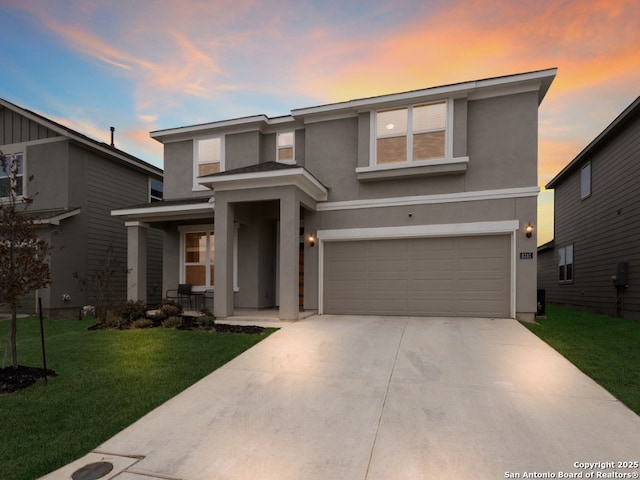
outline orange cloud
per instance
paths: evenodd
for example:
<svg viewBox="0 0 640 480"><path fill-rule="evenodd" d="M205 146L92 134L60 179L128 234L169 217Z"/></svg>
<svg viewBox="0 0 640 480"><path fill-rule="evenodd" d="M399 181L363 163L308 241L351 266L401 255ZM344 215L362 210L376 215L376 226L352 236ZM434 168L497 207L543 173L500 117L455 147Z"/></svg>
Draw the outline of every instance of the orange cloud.
<svg viewBox="0 0 640 480"><path fill-rule="evenodd" d="M539 161L539 185L544 186L554 177L585 147L578 142L564 139L552 139L544 137L540 139L538 155Z"/></svg>
<svg viewBox="0 0 640 480"><path fill-rule="evenodd" d="M337 101L384 93L559 66L560 73L553 88L562 94L598 85L605 85L629 74L636 77L640 31L632 19L640 17L640 4L630 0L615 2L605 0L589 2L513 2L468 0L463 2L451 3L439 10L418 16L412 24L368 38L345 43L344 39L330 40L330 33L320 36L321 43L309 49L309 56L300 62L300 83L307 94L324 92L327 101ZM342 65L335 65L328 73L324 68L329 57L347 57Z"/></svg>

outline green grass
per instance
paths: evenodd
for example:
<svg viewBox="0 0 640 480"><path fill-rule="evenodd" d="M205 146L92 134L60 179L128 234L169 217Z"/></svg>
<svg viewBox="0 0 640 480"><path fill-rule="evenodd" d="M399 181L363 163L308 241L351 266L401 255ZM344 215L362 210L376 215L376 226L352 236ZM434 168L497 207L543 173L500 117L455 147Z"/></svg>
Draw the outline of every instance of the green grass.
<svg viewBox="0 0 640 480"><path fill-rule="evenodd" d="M217 334L209 332L154 329L114 331L106 330L90 331L86 328L94 322L75 320L45 320L47 367L56 371L57 376L49 379L47 384L42 380L22 391L0 396L0 480L31 480L50 472L82 456L167 400L263 339L267 335ZM18 364L42 367L39 322L34 317L18 320ZM4 348L9 326L9 321L0 321L0 354Z"/></svg>
<svg viewBox="0 0 640 480"><path fill-rule="evenodd" d="M553 305L548 305L546 309L547 319L540 319L537 324L522 324L551 346L640 416L640 322L602 315L566 309Z"/></svg>

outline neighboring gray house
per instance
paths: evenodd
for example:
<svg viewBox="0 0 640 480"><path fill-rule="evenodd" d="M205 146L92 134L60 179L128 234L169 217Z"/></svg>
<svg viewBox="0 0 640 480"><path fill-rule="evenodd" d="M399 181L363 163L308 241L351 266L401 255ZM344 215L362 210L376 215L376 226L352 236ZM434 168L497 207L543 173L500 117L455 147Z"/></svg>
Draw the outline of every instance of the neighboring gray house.
<svg viewBox="0 0 640 480"><path fill-rule="evenodd" d="M77 315L80 307L93 302L81 288L73 273L88 276L97 270L111 248L121 267L121 272L114 277L114 299L126 300L127 233L120 220L110 215L111 210L128 205L162 199L162 170L105 143L98 142L33 112L0 99L0 150L2 154L17 157L21 163L21 188L25 195L34 196L34 201L30 209L40 227L40 233L53 248L50 263L52 282L49 288L34 293L23 300L21 311L27 313L36 312L36 295L41 296L44 313L51 316ZM162 235L158 233L149 238L149 263L150 287L146 293L149 300L159 302L162 295L159 280L162 269ZM0 186L8 182L5 172L0 171ZM26 181L32 175L33 181Z"/></svg>
<svg viewBox="0 0 640 480"><path fill-rule="evenodd" d="M559 173L545 188L554 190L555 230L553 241L538 248L539 261L538 282L540 288L545 290L547 302L560 304L584 310L622 316L633 319L640 319L640 250L638 240L640 217L640 96Z"/></svg>
<svg viewBox="0 0 640 480"><path fill-rule="evenodd" d="M214 314L218 317L231 317L236 309L279 308L280 319L297 319L301 309L327 314L355 314L510 317L532 320L536 311L536 235L527 236L524 229L537 218L537 176L538 108L557 72L551 69L293 110L287 116L272 118L261 115L151 132L151 137L164 144L165 201L151 206L122 209L113 213L126 219L130 234L129 250L144 257L144 238L150 228L164 231L164 290L190 283L199 292L215 290ZM132 285L145 276L139 265L132 265L140 278L129 276Z"/></svg>

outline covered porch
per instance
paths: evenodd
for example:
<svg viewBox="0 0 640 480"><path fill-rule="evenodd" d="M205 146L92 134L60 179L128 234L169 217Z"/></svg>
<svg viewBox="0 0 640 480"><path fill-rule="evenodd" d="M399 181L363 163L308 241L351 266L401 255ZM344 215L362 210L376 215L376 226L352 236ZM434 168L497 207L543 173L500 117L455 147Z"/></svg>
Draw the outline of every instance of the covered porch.
<svg viewBox="0 0 640 480"><path fill-rule="evenodd" d="M196 293L213 292L213 313L217 319L251 321L252 317L259 319L296 320L302 316L300 297L301 259L308 245L300 245L305 213L316 211L317 202L327 199L327 189L302 167L266 164L201 177L200 183L211 190L208 195L186 200L169 200L112 212L124 218L128 234L128 299L146 301L146 236L149 228L158 228L164 231L162 292L177 288L179 284L191 283ZM189 239L199 234L204 240L189 249Z"/></svg>

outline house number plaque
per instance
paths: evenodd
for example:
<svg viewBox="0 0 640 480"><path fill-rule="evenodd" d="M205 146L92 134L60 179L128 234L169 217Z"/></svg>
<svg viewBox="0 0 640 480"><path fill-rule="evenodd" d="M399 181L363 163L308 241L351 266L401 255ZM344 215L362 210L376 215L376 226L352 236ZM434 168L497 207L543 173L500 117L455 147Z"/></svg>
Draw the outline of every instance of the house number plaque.
<svg viewBox="0 0 640 480"><path fill-rule="evenodd" d="M526 260L531 259L533 259L533 252L521 252L520 255L520 259Z"/></svg>

